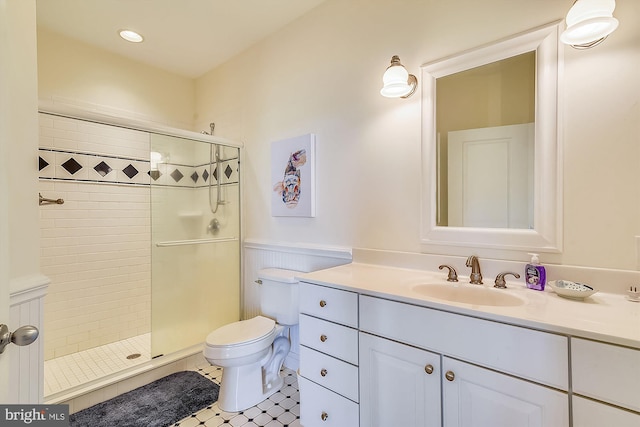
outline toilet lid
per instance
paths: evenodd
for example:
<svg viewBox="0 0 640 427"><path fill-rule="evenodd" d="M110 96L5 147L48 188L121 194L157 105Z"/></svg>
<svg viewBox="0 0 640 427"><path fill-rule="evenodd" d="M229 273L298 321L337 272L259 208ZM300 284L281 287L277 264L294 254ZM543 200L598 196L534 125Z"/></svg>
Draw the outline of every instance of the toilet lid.
<svg viewBox="0 0 640 427"><path fill-rule="evenodd" d="M209 334L206 339L206 344L211 347L236 345L241 344L248 344L259 340L270 334L275 329L275 321L271 319L261 316L257 316L251 319L236 322L220 327Z"/></svg>

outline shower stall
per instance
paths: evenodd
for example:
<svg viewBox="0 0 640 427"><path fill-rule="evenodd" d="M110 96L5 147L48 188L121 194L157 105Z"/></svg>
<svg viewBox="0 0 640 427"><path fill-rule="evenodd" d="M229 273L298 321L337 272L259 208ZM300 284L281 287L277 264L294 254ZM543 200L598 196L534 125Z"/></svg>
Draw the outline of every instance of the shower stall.
<svg viewBox="0 0 640 427"><path fill-rule="evenodd" d="M140 369L152 359L199 352L206 335L215 328L240 319L240 212L239 145L219 138L180 130L136 128L129 122L124 126L48 113L40 113L39 190L43 197L65 200L62 204L45 204L40 207L41 243L41 270L52 280L44 303L45 401L53 403L90 389L95 385Z"/></svg>

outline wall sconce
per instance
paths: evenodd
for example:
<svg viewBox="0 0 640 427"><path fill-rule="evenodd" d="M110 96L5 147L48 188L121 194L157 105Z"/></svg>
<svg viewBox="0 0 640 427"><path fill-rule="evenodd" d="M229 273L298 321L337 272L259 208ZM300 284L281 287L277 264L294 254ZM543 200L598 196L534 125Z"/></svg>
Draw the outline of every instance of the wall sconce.
<svg viewBox="0 0 640 427"><path fill-rule="evenodd" d="M618 27L619 21L612 15L616 5L614 0L576 0L567 15L565 20L567 27L560 37L561 41L577 49L585 49L593 47L599 44Z"/></svg>
<svg viewBox="0 0 640 427"><path fill-rule="evenodd" d="M415 92L417 84L417 78L413 75L408 73L404 66L402 65L398 56L394 55L391 60L391 64L386 70L383 76L383 87L380 92L382 96L393 98L401 97L402 98L407 98Z"/></svg>

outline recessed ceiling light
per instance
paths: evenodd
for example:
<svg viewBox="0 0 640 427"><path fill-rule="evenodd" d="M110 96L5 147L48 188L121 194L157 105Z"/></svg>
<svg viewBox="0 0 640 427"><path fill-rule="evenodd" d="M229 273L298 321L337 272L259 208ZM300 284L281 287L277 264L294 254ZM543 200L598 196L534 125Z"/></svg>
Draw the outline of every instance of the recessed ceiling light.
<svg viewBox="0 0 640 427"><path fill-rule="evenodd" d="M119 31L119 35L125 40L130 41L128 42L138 43L142 42L144 40L142 36L138 33L134 31L124 29Z"/></svg>

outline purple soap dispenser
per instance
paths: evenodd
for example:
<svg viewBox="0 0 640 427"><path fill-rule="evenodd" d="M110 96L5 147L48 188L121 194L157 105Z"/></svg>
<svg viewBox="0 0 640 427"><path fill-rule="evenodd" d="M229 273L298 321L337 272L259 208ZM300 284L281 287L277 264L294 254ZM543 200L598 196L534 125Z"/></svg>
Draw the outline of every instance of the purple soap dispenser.
<svg viewBox="0 0 640 427"><path fill-rule="evenodd" d="M531 256L531 261L525 267L525 276L526 286L530 289L541 291L543 291L545 287L546 281L546 274L545 267L541 265L539 261L538 254L533 253L529 253Z"/></svg>

